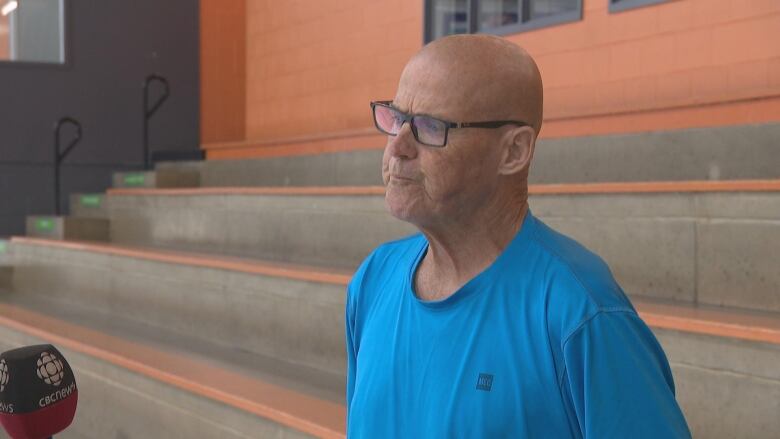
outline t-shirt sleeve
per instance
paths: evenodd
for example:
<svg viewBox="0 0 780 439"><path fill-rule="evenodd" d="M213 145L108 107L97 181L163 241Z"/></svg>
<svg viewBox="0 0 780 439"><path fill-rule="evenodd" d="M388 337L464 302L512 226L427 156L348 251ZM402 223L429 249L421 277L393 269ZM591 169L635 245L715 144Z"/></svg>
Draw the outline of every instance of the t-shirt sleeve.
<svg viewBox="0 0 780 439"><path fill-rule="evenodd" d="M355 387L357 367L357 356L360 344L359 339L359 329L357 326L359 309L358 305L369 265L373 257L375 252L372 252L361 264L355 272L346 289L345 312L345 340L347 355L347 371L346 396L347 418L349 415L349 410Z"/></svg>
<svg viewBox="0 0 780 439"><path fill-rule="evenodd" d="M668 362L660 345L648 327L632 310L599 311L579 325L563 342L563 351L565 371L561 379L561 389L568 398L569 411L575 416L583 438L689 438L691 435L681 410L676 401L673 379Z"/></svg>
<svg viewBox="0 0 780 439"><path fill-rule="evenodd" d="M355 313L354 306L351 299L352 295L351 293L352 283L347 287L347 297L345 309L345 328L346 340L347 362L346 400L346 407L349 408L353 393L354 393L356 369L356 357L357 353L355 347L354 333L355 331Z"/></svg>

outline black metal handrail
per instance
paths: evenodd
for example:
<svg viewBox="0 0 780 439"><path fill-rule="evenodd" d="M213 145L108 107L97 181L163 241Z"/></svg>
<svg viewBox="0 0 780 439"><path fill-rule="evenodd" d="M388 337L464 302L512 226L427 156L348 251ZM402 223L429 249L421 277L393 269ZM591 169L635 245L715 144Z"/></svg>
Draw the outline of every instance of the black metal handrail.
<svg viewBox="0 0 780 439"><path fill-rule="evenodd" d="M55 143L54 150L54 183L55 205L55 215L61 215L61 203L60 199L61 187L61 170L60 172L61 165L64 160L82 138L82 128L80 123L76 120L70 117L63 117L54 124L54 139ZM60 151L60 130L65 123L73 124L76 128L76 136L66 148L64 151Z"/></svg>
<svg viewBox="0 0 780 439"><path fill-rule="evenodd" d="M164 102L170 95L170 87L166 78L156 74L148 75L143 84L143 161L145 169L150 169L151 167L149 149L149 134L148 123L150 119ZM153 106L149 109L149 85L155 81L162 83L164 87L164 92L158 99Z"/></svg>

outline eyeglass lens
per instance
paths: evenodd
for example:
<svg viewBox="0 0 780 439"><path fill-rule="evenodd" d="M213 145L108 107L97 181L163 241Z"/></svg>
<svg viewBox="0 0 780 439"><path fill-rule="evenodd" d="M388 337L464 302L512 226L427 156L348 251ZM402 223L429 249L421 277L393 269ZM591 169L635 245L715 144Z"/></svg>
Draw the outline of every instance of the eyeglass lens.
<svg viewBox="0 0 780 439"><path fill-rule="evenodd" d="M445 144L446 126L443 122L436 119L425 116L414 116L411 121L414 135L417 141L424 144L434 146L442 146ZM374 114L377 127L386 134L395 135L399 133L405 118L405 115L399 111L390 107L381 105L376 105Z"/></svg>

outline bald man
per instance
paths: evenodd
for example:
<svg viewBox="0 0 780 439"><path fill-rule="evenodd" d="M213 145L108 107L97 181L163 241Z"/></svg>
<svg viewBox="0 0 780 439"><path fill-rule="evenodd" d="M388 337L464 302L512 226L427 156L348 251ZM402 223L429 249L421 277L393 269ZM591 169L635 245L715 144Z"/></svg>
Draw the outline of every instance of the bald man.
<svg viewBox="0 0 780 439"><path fill-rule="evenodd" d="M533 59L519 47L498 37L472 35L444 37L424 47L405 67L394 100L371 103L376 127L388 136L382 166L387 210L394 216L415 225L422 233L379 246L361 265L349 285L346 308L346 336L348 359L347 400L347 431L349 438L668 438L691 437L675 397L672 374L662 349L602 260L575 241L555 231L533 216L527 202L529 169L542 120L542 80Z"/></svg>

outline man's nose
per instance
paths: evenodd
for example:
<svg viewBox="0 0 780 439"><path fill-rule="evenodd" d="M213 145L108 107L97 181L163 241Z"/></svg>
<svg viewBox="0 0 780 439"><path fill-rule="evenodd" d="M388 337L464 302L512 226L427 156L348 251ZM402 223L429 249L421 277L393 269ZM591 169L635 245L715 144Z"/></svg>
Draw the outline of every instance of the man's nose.
<svg viewBox="0 0 780 439"><path fill-rule="evenodd" d="M408 159L412 159L417 156L418 146L411 129L411 124L408 122L403 124L397 135L389 137L388 143L386 147L391 156L399 157Z"/></svg>

